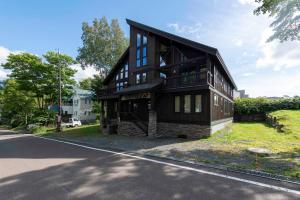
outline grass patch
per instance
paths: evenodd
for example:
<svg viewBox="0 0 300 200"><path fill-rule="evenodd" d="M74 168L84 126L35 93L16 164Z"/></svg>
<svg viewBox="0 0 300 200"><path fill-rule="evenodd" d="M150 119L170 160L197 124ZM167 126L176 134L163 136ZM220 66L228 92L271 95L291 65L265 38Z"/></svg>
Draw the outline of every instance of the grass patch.
<svg viewBox="0 0 300 200"><path fill-rule="evenodd" d="M99 124L90 124L88 125L84 125L79 127L69 128L63 128L63 130L61 133L57 133L55 127L44 127L40 130L36 132L35 133L39 135L46 136L56 136L68 138L74 138L93 137L99 137L101 134L100 128Z"/></svg>
<svg viewBox="0 0 300 200"><path fill-rule="evenodd" d="M231 149L245 149L251 147L267 148L268 149L275 153L290 152L299 150L300 146L300 134L283 134L279 133L272 127L264 123L258 123L256 122L252 123L247 122L243 123L235 123L226 131L223 130L218 132L211 137L205 140L213 144L217 143L225 147Z"/></svg>
<svg viewBox="0 0 300 200"><path fill-rule="evenodd" d="M290 134L294 134L296 137L300 138L300 110L278 110L280 111L276 111L269 113L272 116L277 118L280 124L284 125L283 131L286 133Z"/></svg>

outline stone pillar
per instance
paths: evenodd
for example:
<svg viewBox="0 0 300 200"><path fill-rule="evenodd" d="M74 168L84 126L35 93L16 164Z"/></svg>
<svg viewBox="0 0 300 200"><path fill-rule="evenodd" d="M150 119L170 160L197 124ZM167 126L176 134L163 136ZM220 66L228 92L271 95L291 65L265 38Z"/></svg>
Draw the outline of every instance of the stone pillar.
<svg viewBox="0 0 300 200"><path fill-rule="evenodd" d="M148 131L148 137L152 138L156 136L157 128L157 115L156 111L152 110L150 110L149 113Z"/></svg>

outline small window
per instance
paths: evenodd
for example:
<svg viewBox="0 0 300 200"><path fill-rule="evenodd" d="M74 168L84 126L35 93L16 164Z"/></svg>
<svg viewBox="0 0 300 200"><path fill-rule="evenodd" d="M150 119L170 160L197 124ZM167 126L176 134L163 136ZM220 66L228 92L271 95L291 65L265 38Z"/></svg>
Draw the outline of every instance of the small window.
<svg viewBox="0 0 300 200"><path fill-rule="evenodd" d="M119 78L119 74L116 75L116 80L120 79Z"/></svg>
<svg viewBox="0 0 300 200"><path fill-rule="evenodd" d="M219 104L218 99L218 95L214 94L214 105L218 106Z"/></svg>
<svg viewBox="0 0 300 200"><path fill-rule="evenodd" d="M141 34L138 33L137 36L137 47L140 47L141 45Z"/></svg>
<svg viewBox="0 0 300 200"><path fill-rule="evenodd" d="M180 96L175 96L175 112L180 112Z"/></svg>
<svg viewBox="0 0 300 200"><path fill-rule="evenodd" d="M191 111L191 95L185 95L184 98L184 112L186 113L190 113Z"/></svg>
<svg viewBox="0 0 300 200"><path fill-rule="evenodd" d="M121 82L120 85L120 90L124 89L123 88L123 82Z"/></svg>
<svg viewBox="0 0 300 200"><path fill-rule="evenodd" d="M197 113L202 112L202 96L200 95L195 95L195 112Z"/></svg>
<svg viewBox="0 0 300 200"><path fill-rule="evenodd" d="M141 74L136 74L136 84L140 84L140 77L141 79L140 75Z"/></svg>
<svg viewBox="0 0 300 200"><path fill-rule="evenodd" d="M125 78L128 78L128 71L125 71Z"/></svg>
<svg viewBox="0 0 300 200"><path fill-rule="evenodd" d="M147 45L147 36L143 36L143 45Z"/></svg>
<svg viewBox="0 0 300 200"><path fill-rule="evenodd" d="M141 82L144 83L146 83L147 75L146 73L142 73L142 78Z"/></svg>

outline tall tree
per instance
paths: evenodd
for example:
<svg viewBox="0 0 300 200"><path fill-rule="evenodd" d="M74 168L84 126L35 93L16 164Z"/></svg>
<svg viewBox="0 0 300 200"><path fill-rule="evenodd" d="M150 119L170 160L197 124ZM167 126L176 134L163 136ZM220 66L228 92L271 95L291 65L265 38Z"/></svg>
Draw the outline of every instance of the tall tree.
<svg viewBox="0 0 300 200"><path fill-rule="evenodd" d="M58 70L58 65L60 65L62 69L62 77L63 93L68 95L68 85L76 84L72 78L76 71L69 67L70 64L74 63L74 60L70 57L66 55L60 54L55 53L57 52L47 52L44 56L46 62L43 62L42 59L35 55L27 53L15 54L10 54L8 57L7 62L3 65L5 69L11 70L10 78L15 79L20 90L25 91L29 91L33 94L37 101L38 108L42 109L47 105L45 104L51 102L53 103L57 96Z"/></svg>
<svg viewBox="0 0 300 200"><path fill-rule="evenodd" d="M267 14L275 20L270 25L273 29L274 33L268 40L268 42L278 39L282 42L290 40L291 41L296 40L300 40L300 0L254 0L257 2L262 4L253 13L257 15L262 14Z"/></svg>
<svg viewBox="0 0 300 200"><path fill-rule="evenodd" d="M80 62L83 68L90 66L95 66L97 70L103 68L108 71L117 61L128 45L128 42L124 35L123 31L121 29L117 20L115 19L112 20L110 26L105 16L99 20L95 18L91 26L87 22L83 22L82 27L82 38L83 46L79 48L78 52L77 61Z"/></svg>

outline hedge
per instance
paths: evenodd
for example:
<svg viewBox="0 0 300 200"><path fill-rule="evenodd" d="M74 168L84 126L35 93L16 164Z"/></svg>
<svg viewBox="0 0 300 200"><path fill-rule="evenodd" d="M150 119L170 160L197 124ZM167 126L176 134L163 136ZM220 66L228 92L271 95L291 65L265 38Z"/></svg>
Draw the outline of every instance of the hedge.
<svg viewBox="0 0 300 200"><path fill-rule="evenodd" d="M278 110L287 109L300 109L300 97L295 97L293 98L282 98L274 100L273 99L261 98L244 98L235 100L234 105L234 113L237 114L260 114Z"/></svg>

